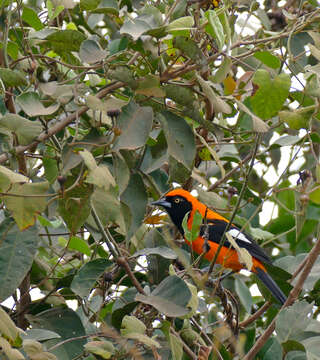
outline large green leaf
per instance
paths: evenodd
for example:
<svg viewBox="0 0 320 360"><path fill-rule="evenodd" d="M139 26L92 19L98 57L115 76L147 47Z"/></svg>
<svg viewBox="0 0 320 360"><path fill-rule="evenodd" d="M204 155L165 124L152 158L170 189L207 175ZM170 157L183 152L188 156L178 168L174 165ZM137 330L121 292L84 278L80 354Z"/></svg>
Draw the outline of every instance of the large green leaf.
<svg viewBox="0 0 320 360"><path fill-rule="evenodd" d="M68 360L76 358L83 352L83 347L87 340L75 338L86 335L84 328L78 315L72 309L60 307L41 312L35 316L28 316L28 319L31 324L33 329L43 329L53 331L62 337L58 339L52 339L45 342L47 349L59 343L69 339L70 341L64 343L52 350L49 350L60 360ZM74 338L75 340L70 340Z"/></svg>
<svg viewBox="0 0 320 360"><path fill-rule="evenodd" d="M10 191L7 191L7 195L2 198L6 206L11 212L20 230L23 230L34 224L38 215L42 213L46 208L47 204L47 200L46 195L49 188L49 183L45 181L46 182L30 183L15 183L10 187Z"/></svg>
<svg viewBox="0 0 320 360"><path fill-rule="evenodd" d="M276 338L272 337L267 340L263 347L258 354L258 358L264 360L282 360L282 349L280 344Z"/></svg>
<svg viewBox="0 0 320 360"><path fill-rule="evenodd" d="M194 136L191 128L184 119L168 111L163 111L159 116L165 135L168 146L168 150L171 157L175 158L178 162L182 163L188 169L192 168L196 152Z"/></svg>
<svg viewBox="0 0 320 360"><path fill-rule="evenodd" d="M89 296L91 290L96 282L106 269L106 268L112 264L112 262L106 259L100 258L88 262L84 265L83 265L79 271L75 276L71 284L71 289L73 292L81 297Z"/></svg>
<svg viewBox="0 0 320 360"><path fill-rule="evenodd" d="M53 50L58 52L61 51L79 51L81 43L86 39L85 35L81 32L76 30L59 30L52 33L46 37L46 39L50 44Z"/></svg>
<svg viewBox="0 0 320 360"><path fill-rule="evenodd" d="M93 194L92 193L91 201L101 221L104 226L108 224L117 224L124 232L125 228L125 225L122 213L121 212L121 205L119 200L116 194L109 191L108 192L101 188L96 188ZM96 228L96 224L91 217L88 219L88 223Z"/></svg>
<svg viewBox="0 0 320 360"><path fill-rule="evenodd" d="M285 342L289 340L298 340L304 330L305 331L308 325L311 321L310 314L312 310L313 305L308 303L305 301L295 303L291 306L281 310L278 316L276 323L276 329L277 337L280 342Z"/></svg>
<svg viewBox="0 0 320 360"><path fill-rule="evenodd" d="M47 107L46 108L40 100L38 93L34 92L27 92L20 95L16 98L17 103L19 104L24 112L31 117L40 116L50 115L54 113L59 109L60 105L60 104L55 103Z"/></svg>
<svg viewBox="0 0 320 360"><path fill-rule="evenodd" d="M128 185L126 189L121 196L121 201L130 209L131 215L131 221L127 222L127 227L128 227L126 236L128 241L131 238L140 226L143 220L147 203L147 196L145 187L142 179L139 174L132 174Z"/></svg>
<svg viewBox="0 0 320 360"><path fill-rule="evenodd" d="M270 74L266 70L260 69L255 74L253 78L253 83L259 87L255 95L251 97L251 103L254 113L263 119L269 119L277 114L280 109L281 109L284 102L287 98L289 94L290 84L291 86L291 80L289 75L283 73L277 76L273 79L271 79Z"/></svg>
<svg viewBox="0 0 320 360"><path fill-rule="evenodd" d="M218 11L212 10L210 10L205 13L206 18L208 19L208 23L206 27L206 31L214 38L218 46L218 50L222 50L225 40L225 36L223 27L221 23L218 15Z"/></svg>
<svg viewBox="0 0 320 360"><path fill-rule="evenodd" d="M10 189L12 184L17 183L21 183L28 182L29 179L23 175L15 172L1 165L0 166L0 190L1 192L5 192L9 190Z"/></svg>
<svg viewBox="0 0 320 360"><path fill-rule="evenodd" d="M144 303L151 305L156 308L159 312L163 313L168 316L173 317L177 317L185 315L190 311L186 306L191 298L191 292L188 286L182 279L177 276L173 275L166 278L154 289L150 295L137 294L135 299Z"/></svg>
<svg viewBox="0 0 320 360"><path fill-rule="evenodd" d="M250 314L252 305L252 297L250 292L248 288L242 280L238 278L236 278L235 283L235 289L240 300L242 304L248 313Z"/></svg>
<svg viewBox="0 0 320 360"><path fill-rule="evenodd" d="M32 142L42 131L42 127L39 121L31 121L27 119L16 114L7 114L0 118L0 127L7 129L14 133L17 137L18 143L21 145L26 145Z"/></svg>
<svg viewBox="0 0 320 360"><path fill-rule="evenodd" d="M23 9L22 15L21 17L23 21L24 21L37 31L43 29L44 27L44 26L40 20L36 11L31 8L24 6Z"/></svg>
<svg viewBox="0 0 320 360"><path fill-rule="evenodd" d="M308 254L302 253L296 256L285 256L275 261L274 264L292 274L295 272L295 271L304 260L307 255ZM315 263L311 271L303 285L303 289L307 290L311 290L319 279L320 265L320 258L318 258ZM292 282L293 285L297 282L299 277L296 277Z"/></svg>
<svg viewBox="0 0 320 360"><path fill-rule="evenodd" d="M90 202L90 197L92 193L92 187L85 184L80 184L71 190L64 194L64 195L59 201L59 212L61 216L62 216L68 227L73 234L82 226L90 214L91 209ZM65 185L67 187L71 185L75 181L73 177L67 181Z"/></svg>
<svg viewBox="0 0 320 360"><path fill-rule="evenodd" d="M84 150L79 152L80 156L83 158L86 165L89 170L89 172L85 180L87 182L99 186L97 187L102 187L108 190L110 186L115 186L116 184L114 179L107 166L102 164L98 166L92 154L88 150L84 149Z"/></svg>
<svg viewBox="0 0 320 360"><path fill-rule="evenodd" d="M101 61L102 60L106 57L107 53L105 50L101 49L99 43L93 40L87 40L83 41L80 47L79 55L82 61L89 64Z"/></svg>
<svg viewBox="0 0 320 360"><path fill-rule="evenodd" d="M0 78L4 84L6 86L10 87L14 87L24 85L28 84L27 83L26 79L23 73L17 70L13 70L5 68L0 68Z"/></svg>
<svg viewBox="0 0 320 360"><path fill-rule="evenodd" d="M130 102L128 105L123 107L121 114L117 122L117 127L120 131L120 136L116 140L114 146L114 150L127 149L131 150L136 149L143 146L146 142L150 133L153 122L153 111L151 107L141 107L133 102Z"/></svg>
<svg viewBox="0 0 320 360"><path fill-rule="evenodd" d="M131 35L134 40L136 40L143 34L153 28L145 21L137 18L135 19L129 19L125 21L120 30L120 34L126 34Z"/></svg>
<svg viewBox="0 0 320 360"><path fill-rule="evenodd" d="M37 228L34 226L24 231L20 231L14 222L10 219L5 219L0 225L0 276L1 280L0 295L0 301L4 300L13 294L16 289L20 284L30 269L37 250L38 242L38 236Z"/></svg>

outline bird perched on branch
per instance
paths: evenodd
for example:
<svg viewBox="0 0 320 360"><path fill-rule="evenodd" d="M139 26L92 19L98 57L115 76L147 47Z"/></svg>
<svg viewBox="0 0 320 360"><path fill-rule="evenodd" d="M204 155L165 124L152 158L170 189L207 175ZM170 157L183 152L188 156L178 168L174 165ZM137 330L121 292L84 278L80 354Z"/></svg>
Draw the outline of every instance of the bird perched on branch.
<svg viewBox="0 0 320 360"><path fill-rule="evenodd" d="M216 257L216 263L221 265L225 268L229 268L236 272L246 268L239 257L239 252L230 243L235 241L234 245L239 249L246 249L252 258L252 266L250 271L256 274L278 301L282 304L286 301L286 297L279 287L267 272L264 264L270 264L271 260L261 247L248 235L232 224L229 224L228 220L199 201L187 191L182 189L175 189L165 194L161 199L152 203L152 205L163 207L169 215L171 219L185 239L189 246L192 246L193 251L198 254L202 254L208 261L212 261ZM194 218L197 211L201 216L204 222L200 227L199 235L192 241L186 239L183 223L185 217L187 214L187 228L191 231ZM224 234L226 232L226 238L217 256L216 254Z"/></svg>

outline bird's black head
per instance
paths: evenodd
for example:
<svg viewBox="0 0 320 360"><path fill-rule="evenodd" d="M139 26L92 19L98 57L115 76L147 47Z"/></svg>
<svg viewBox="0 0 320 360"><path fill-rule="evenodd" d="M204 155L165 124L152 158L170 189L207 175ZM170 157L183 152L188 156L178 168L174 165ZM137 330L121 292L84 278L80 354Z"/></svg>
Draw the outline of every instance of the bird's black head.
<svg viewBox="0 0 320 360"><path fill-rule="evenodd" d="M152 205L160 206L164 208L169 215L172 221L178 228L182 235L184 232L182 225L183 220L186 214L192 210L192 204L187 198L182 195L168 193L168 194L163 197L157 201L153 202Z"/></svg>

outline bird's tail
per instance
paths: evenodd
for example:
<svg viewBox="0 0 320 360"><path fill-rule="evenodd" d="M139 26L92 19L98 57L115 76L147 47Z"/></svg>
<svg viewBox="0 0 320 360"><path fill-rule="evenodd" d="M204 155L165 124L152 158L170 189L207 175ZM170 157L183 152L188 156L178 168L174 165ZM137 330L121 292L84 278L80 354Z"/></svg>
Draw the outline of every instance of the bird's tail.
<svg viewBox="0 0 320 360"><path fill-rule="evenodd" d="M282 304L284 304L287 298L286 297L282 291L278 286L275 281L271 278L269 274L262 269L258 267L256 267L256 274L258 277L270 291L275 298Z"/></svg>

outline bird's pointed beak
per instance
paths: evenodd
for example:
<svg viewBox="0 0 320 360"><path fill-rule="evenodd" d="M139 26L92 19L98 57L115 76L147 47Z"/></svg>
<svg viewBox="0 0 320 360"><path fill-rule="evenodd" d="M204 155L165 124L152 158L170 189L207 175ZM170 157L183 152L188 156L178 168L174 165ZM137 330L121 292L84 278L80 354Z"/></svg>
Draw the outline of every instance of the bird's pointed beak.
<svg viewBox="0 0 320 360"><path fill-rule="evenodd" d="M171 206L172 206L170 202L169 202L164 198L162 198L158 200L151 203L151 205L164 207L165 208L171 208Z"/></svg>

